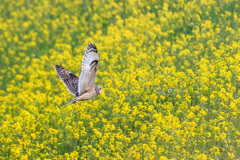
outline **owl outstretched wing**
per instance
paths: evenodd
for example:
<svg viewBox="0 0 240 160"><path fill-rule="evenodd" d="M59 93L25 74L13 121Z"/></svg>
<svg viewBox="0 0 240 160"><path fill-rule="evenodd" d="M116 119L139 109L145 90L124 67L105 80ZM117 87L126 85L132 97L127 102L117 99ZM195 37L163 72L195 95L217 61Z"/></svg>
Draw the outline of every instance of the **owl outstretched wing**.
<svg viewBox="0 0 240 160"><path fill-rule="evenodd" d="M97 72L98 66L99 57L98 54L97 49L94 43L89 43L85 52L84 57L82 61L82 67L80 76L78 84L78 91L79 95L83 94L83 93L87 92L92 89L95 85L95 80Z"/></svg>
<svg viewBox="0 0 240 160"><path fill-rule="evenodd" d="M78 93L78 86L79 78L63 67L59 65L55 65L55 68L57 73L60 78L64 83L69 92L75 96L76 96L80 95Z"/></svg>

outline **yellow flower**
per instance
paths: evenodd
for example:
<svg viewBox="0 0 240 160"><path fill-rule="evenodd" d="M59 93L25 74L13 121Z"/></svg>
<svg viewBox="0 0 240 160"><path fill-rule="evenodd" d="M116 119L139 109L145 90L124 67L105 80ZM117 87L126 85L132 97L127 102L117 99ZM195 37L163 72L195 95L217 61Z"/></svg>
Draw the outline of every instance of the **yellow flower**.
<svg viewBox="0 0 240 160"><path fill-rule="evenodd" d="M205 154L201 154L197 156L197 159L202 160L206 160L207 158L207 156Z"/></svg>
<svg viewBox="0 0 240 160"><path fill-rule="evenodd" d="M64 0L51 2L47 1L30 2L21 1L8 1L0 3L1 12L0 19L0 57L1 61L0 76L0 129L1 159L23 159L37 158L41 159L175 159L199 159L226 158L233 159L238 150L239 140L239 128L235 125L239 119L238 107L240 103L238 84L240 80L239 28L235 26L239 23L238 4L234 2L210 0L196 0L188 1L180 0L176 3L169 1L160 2L155 0L150 2L141 0L121 1L92 1ZM54 64L60 64L78 77L87 44L91 42L96 44L100 59L95 83L103 87L103 92L95 99L65 106L73 97L64 86L54 70ZM228 143L229 145L219 146L219 141Z"/></svg>

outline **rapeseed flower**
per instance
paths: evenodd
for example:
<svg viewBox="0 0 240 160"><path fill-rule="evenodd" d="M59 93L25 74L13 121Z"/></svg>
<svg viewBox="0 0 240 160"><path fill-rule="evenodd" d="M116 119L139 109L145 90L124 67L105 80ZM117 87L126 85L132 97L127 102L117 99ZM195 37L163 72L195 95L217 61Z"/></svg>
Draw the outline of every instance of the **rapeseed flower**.
<svg viewBox="0 0 240 160"><path fill-rule="evenodd" d="M98 0L92 2L88 1L32 1L21 0L17 1L6 1L0 4L1 11L0 18L0 64L0 159L227 159L236 159L240 157L239 140L240 130L239 119L240 94L239 86L240 77L239 22L239 2L234 0L222 1L210 0L212 1L201 0L185 1L181 0L160 2L155 0L150 2L139 0L126 1ZM96 82L103 87L103 91L99 97L89 101L84 101L78 104L65 106L71 97L58 78L54 68L54 64L63 64L78 76L85 47L90 42L95 43L99 51L99 67Z"/></svg>

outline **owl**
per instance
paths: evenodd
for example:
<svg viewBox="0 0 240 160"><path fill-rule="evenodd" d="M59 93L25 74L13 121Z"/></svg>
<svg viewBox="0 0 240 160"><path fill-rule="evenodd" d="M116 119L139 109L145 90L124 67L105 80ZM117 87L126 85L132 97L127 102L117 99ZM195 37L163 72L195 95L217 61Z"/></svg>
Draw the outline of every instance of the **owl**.
<svg viewBox="0 0 240 160"><path fill-rule="evenodd" d="M97 49L94 43L89 43L86 49L82 62L82 67L80 77L78 77L60 65L55 65L55 68L58 75L65 85L69 92L75 96L75 98L70 102L67 104L74 103L80 101L92 99L94 97L98 95L102 92L102 88L98 85L95 85L95 80L98 68L98 64L99 58Z"/></svg>

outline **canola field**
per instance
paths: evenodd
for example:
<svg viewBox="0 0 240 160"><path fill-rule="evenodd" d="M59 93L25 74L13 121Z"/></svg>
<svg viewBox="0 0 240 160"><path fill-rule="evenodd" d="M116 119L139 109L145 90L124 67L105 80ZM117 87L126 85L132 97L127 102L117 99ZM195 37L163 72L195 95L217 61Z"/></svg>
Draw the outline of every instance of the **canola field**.
<svg viewBox="0 0 240 160"><path fill-rule="evenodd" d="M144 159L148 160L165 159L177 160L182 159L196 160L215 159L240 159L240 26L240 2L236 0L128 0L55 0L51 1L25 0L0 0L0 159L125 159ZM100 59L96 80L96 84L102 86L103 92L94 99L69 105L65 105L74 98L67 90L54 69L54 64L60 64L79 77L84 52L89 42L96 44Z"/></svg>

